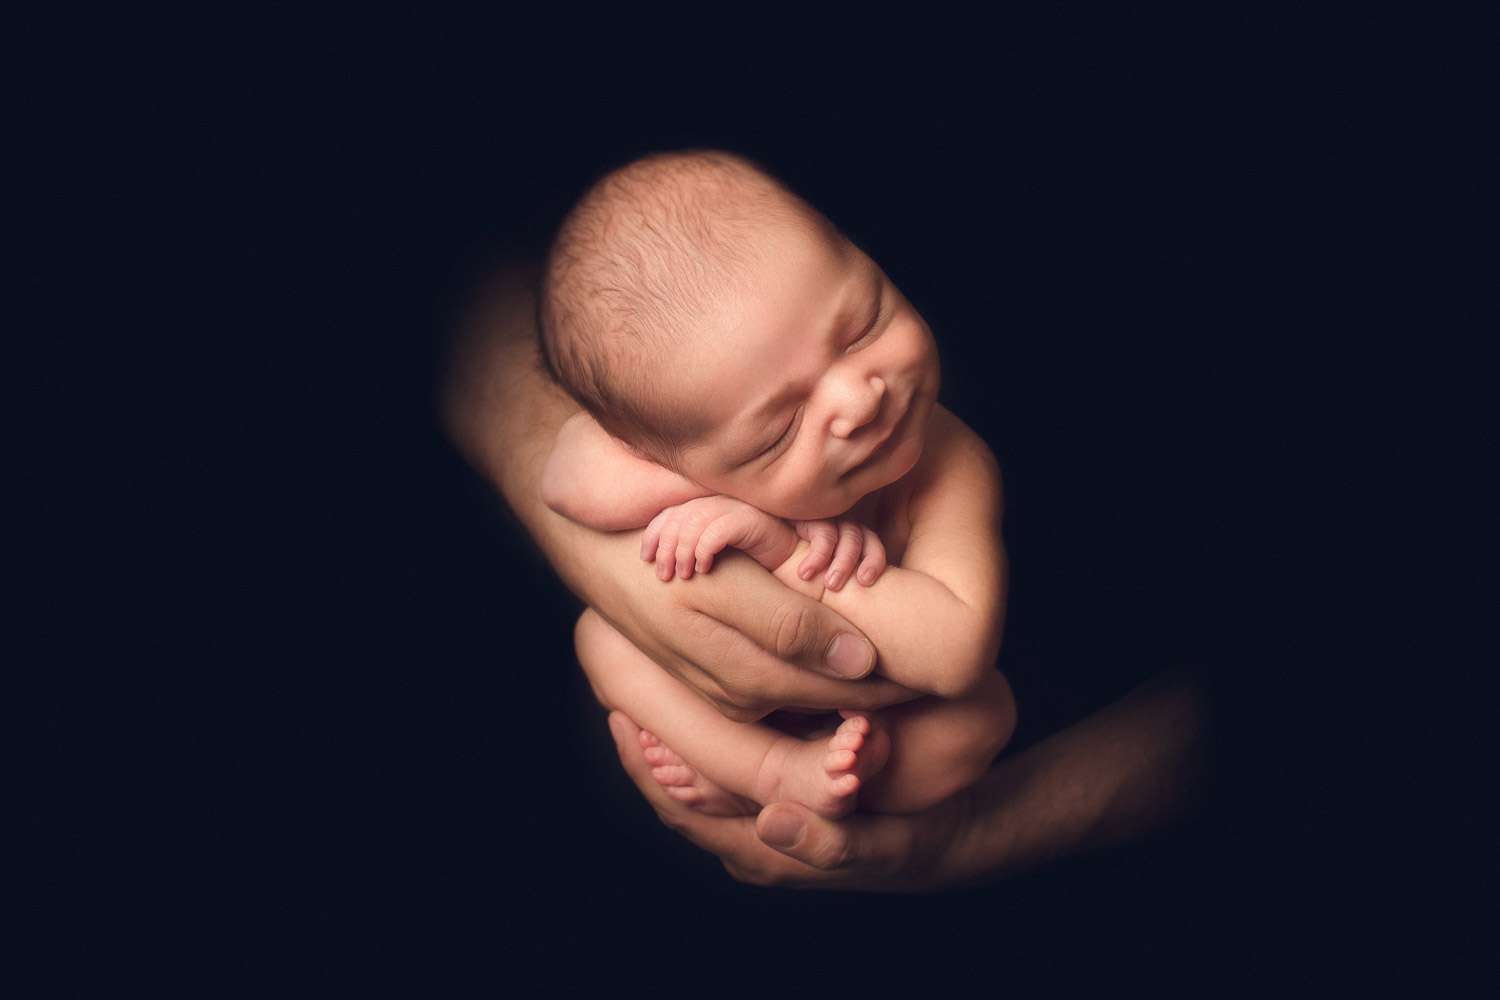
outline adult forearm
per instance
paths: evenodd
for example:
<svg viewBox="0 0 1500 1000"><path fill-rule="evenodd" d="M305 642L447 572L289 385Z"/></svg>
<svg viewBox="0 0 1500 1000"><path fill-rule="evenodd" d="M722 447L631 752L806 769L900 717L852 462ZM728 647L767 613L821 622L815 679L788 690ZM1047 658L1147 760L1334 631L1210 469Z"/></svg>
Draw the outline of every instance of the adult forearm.
<svg viewBox="0 0 1500 1000"><path fill-rule="evenodd" d="M878 649L877 674L914 690L943 697L959 697L980 683L993 666L998 650L998 629L983 620L985 613L968 606L939 581L925 573L889 566L875 584L867 587L851 582L839 591L826 590L820 599L863 631Z"/></svg>
<svg viewBox="0 0 1500 1000"><path fill-rule="evenodd" d="M510 508L575 594L581 569L574 564L579 540L590 531L547 509L540 488L544 468L559 429L580 407L547 376L539 357L534 336L535 267L529 266L502 269L481 297L451 349L441 388L444 420L451 438L468 461L500 491Z"/></svg>
<svg viewBox="0 0 1500 1000"><path fill-rule="evenodd" d="M1113 705L1013 757L1003 758L970 795L974 814L964 826L965 833L947 854L948 878L955 882L977 882L1005 876L1058 858L1130 840L1166 825L1192 808L1201 796L1208 773L1208 702L1202 690L1189 674L1175 673L1156 678Z"/></svg>

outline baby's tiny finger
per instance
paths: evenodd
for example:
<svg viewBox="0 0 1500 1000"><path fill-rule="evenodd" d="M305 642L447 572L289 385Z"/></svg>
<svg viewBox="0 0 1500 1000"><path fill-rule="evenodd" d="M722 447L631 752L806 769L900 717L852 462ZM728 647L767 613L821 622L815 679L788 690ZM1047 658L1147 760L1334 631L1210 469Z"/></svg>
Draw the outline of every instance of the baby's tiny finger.
<svg viewBox="0 0 1500 1000"><path fill-rule="evenodd" d="M863 536L859 524L845 521L840 523L838 531L838 542L826 580L827 586L837 592L853 572L859 559Z"/></svg>
<svg viewBox="0 0 1500 1000"><path fill-rule="evenodd" d="M806 524L806 536L810 543L810 551L799 568L799 577L810 580L827 566L834 552L838 537L836 529L827 521Z"/></svg>
<svg viewBox="0 0 1500 1000"><path fill-rule="evenodd" d="M863 555L858 572L858 578L861 584L868 586L874 583L887 567L887 556L882 542L874 531L866 527L864 531L863 546Z"/></svg>
<svg viewBox="0 0 1500 1000"><path fill-rule="evenodd" d="M711 544L712 540L710 537L711 527L699 539L694 555L696 562L696 573L703 574L709 572L712 566L717 547Z"/></svg>
<svg viewBox="0 0 1500 1000"><path fill-rule="evenodd" d="M656 561L659 579L664 582L672 580L675 570L675 554L677 547L677 530L675 525L668 525L663 531L657 553Z"/></svg>
<svg viewBox="0 0 1500 1000"><path fill-rule="evenodd" d="M641 557L644 561L651 562L656 558L661 532L670 508L657 514L647 525L642 535L641 552Z"/></svg>

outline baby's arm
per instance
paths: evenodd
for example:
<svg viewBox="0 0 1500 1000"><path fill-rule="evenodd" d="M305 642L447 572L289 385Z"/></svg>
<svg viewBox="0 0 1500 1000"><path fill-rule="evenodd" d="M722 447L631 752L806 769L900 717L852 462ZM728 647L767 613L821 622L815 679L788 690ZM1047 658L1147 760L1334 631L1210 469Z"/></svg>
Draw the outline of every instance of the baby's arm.
<svg viewBox="0 0 1500 1000"><path fill-rule="evenodd" d="M715 555L729 546L741 549L770 571L776 571L793 554L799 537L812 544L795 568L803 581L831 565L850 577L857 563L863 581L876 579L885 568L884 551L873 532L834 520L785 522L733 498L717 494L635 452L607 432L587 412L579 412L562 425L542 476L542 497L551 511L602 532L643 528L642 558L655 563L663 581L709 571Z"/></svg>
<svg viewBox="0 0 1500 1000"><path fill-rule="evenodd" d="M1001 533L1002 498L998 464L986 444L945 407L933 407L932 430L909 503L910 537L900 566L891 566L872 586L825 590L820 599L864 631L878 650L876 673L909 688L949 698L962 696L978 688L993 671L1003 628L1007 563Z"/></svg>
<svg viewBox="0 0 1500 1000"><path fill-rule="evenodd" d="M602 428L587 412L579 412L562 424L542 475L543 500L551 510L573 521L601 531L618 531L645 527L661 510L696 498L712 495L712 491L634 452Z"/></svg>

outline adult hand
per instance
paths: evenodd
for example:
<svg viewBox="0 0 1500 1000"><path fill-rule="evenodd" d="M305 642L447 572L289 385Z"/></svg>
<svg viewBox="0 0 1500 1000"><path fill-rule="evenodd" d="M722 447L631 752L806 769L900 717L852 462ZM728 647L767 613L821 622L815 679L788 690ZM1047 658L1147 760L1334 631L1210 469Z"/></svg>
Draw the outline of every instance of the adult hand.
<svg viewBox="0 0 1500 1000"><path fill-rule="evenodd" d="M916 693L885 680L852 680L868 675L874 664L874 646L844 618L798 589L807 587L790 572L782 580L737 551L724 554L709 575L663 584L639 557L641 531L600 533L561 517L541 502L542 473L559 429L579 408L546 374L536 347L535 312L536 262L522 261L500 269L479 297L451 347L444 373L443 418L456 447L497 489L567 586L653 659L737 721L750 721L781 705L819 709L880 707L916 697Z"/></svg>
<svg viewBox="0 0 1500 1000"><path fill-rule="evenodd" d="M639 729L624 715L612 712L609 722L622 765L665 824L701 847L718 855L734 878L756 884L912 891L947 887L1003 877L1065 856L1127 842L1178 820L1198 806L1210 776L1208 704L1203 690L1191 672L1170 671L1150 680L1115 703L1015 755L1003 756L980 781L925 813L902 816L853 815L829 822L793 802L770 803L755 817L719 818L703 815L669 798L652 777L639 742Z"/></svg>
<svg viewBox="0 0 1500 1000"><path fill-rule="evenodd" d="M588 556L594 571L577 579L576 591L636 646L735 721L753 721L780 707L872 709L911 699L916 693L884 679L864 679L875 665L874 647L844 618L736 550L725 550L709 574L662 583L651 566L639 559L640 531L605 535L583 529L572 544Z"/></svg>
<svg viewBox="0 0 1500 1000"><path fill-rule="evenodd" d="M967 790L922 814L903 816L852 815L840 821L825 820L798 803L782 802L769 805L758 816L722 817L704 815L668 797L662 786L653 779L640 742L640 728L623 713L612 712L608 721L622 765L666 826L720 858L727 872L738 881L765 886L844 888L854 890L918 891L935 889L961 881L956 849L973 813Z"/></svg>

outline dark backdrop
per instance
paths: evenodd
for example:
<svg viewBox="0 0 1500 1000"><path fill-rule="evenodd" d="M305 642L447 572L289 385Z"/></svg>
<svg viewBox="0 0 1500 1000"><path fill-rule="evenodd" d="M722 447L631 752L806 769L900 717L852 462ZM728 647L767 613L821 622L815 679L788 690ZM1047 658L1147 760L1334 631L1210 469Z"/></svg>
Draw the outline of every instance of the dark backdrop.
<svg viewBox="0 0 1500 1000"><path fill-rule="evenodd" d="M1044 54L1015 39L942 86L830 74L792 81L768 62L678 70L661 53L589 78L569 73L589 57L516 66L519 35L406 39L392 26L376 39L352 27L241 45L201 93L192 74L167 81L184 106L158 176L184 214L175 295L198 304L195 337L170 368L195 406L159 415L210 461L173 512L192 549L174 627L191 655L150 691L139 743L154 770L125 800L169 872L145 898L172 917L181 954L210 956L220 974L293 965L316 978L452 975L484 984L531 972L565 977L600 966L646 984L712 946L730 979L790 966L989 970L1000 984L1008 962L1159 968L1198 963L1227 979L1246 962L1343 956L1384 919L1369 903L1390 889L1354 804L1365 746L1343 725L1364 703L1339 637L1338 490L1370 446L1350 425L1347 380L1361 364L1342 304L1389 212L1373 206L1383 118L1330 67L1231 61L1215 45L1183 46L1171 65L1114 43L1119 23L1073 26ZM561 212L596 174L645 151L684 146L725 146L763 161L861 244L924 314L940 342L946 403L990 442L1005 472L1013 592L1003 658L1020 696L1020 748L1088 714L1165 667L1191 667L1214 696L1218 773L1199 818L1155 839L971 892L910 899L748 889L660 825L617 767L605 724L570 653L578 608L492 492L453 452L436 424L434 369L470 294L498 260L541 252ZM198 407L229 417L211 430L187 415Z"/></svg>

